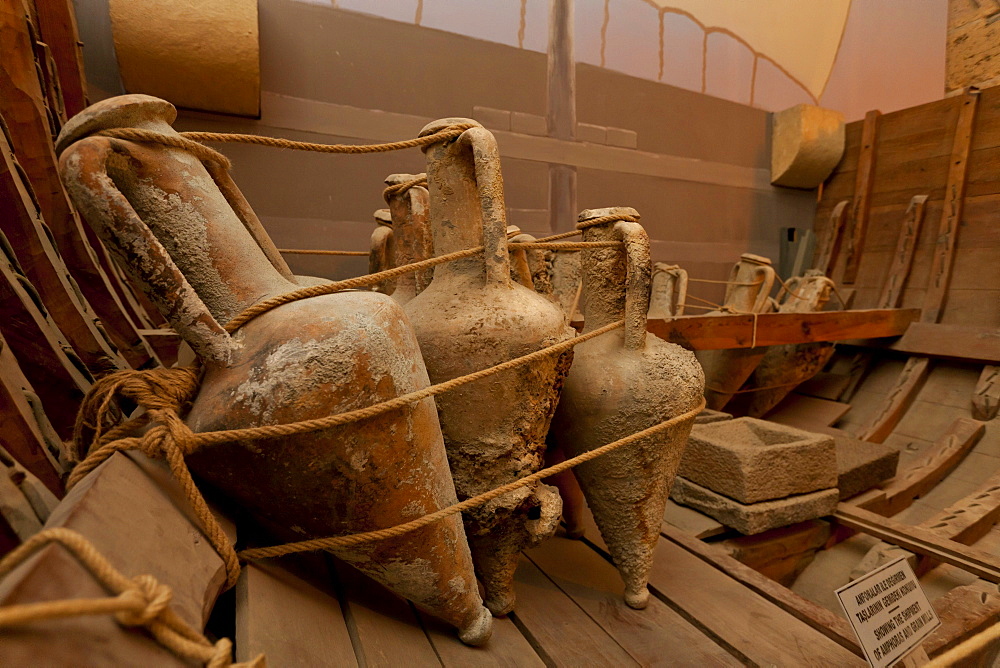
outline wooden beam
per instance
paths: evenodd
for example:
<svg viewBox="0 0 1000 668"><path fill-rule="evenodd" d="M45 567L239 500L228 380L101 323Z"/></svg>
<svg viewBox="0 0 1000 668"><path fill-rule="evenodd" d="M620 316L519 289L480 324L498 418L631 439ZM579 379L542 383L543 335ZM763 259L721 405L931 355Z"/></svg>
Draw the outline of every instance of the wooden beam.
<svg viewBox="0 0 1000 668"><path fill-rule="evenodd" d="M165 467L140 455L116 454L80 482L54 511L45 527L64 527L82 533L114 567L129 577L148 573L173 590L171 608L194 629L202 629L227 577L222 560L189 517L182 492ZM16 633L5 633L0 646L0 665L77 665L87 659L110 665L189 666L143 631L120 626L110 613L36 622ZM0 606L74 598L104 598L110 596L98 582L66 549L53 545L40 551L0 582Z"/></svg>
<svg viewBox="0 0 1000 668"><path fill-rule="evenodd" d="M847 340L844 344L865 347L888 349L920 356L946 358L977 362L1000 363L1000 329L993 327L914 322L898 340Z"/></svg>
<svg viewBox="0 0 1000 668"><path fill-rule="evenodd" d="M903 417L921 389L929 374L931 359L926 357L910 357L891 388L881 403L872 414L868 423L859 435L859 439L879 443L884 441Z"/></svg>
<svg viewBox="0 0 1000 668"><path fill-rule="evenodd" d="M802 597L725 553L716 547L670 527L665 527L661 532L664 537L731 577L792 615L813 627L846 649L859 656L863 654L852 629L845 619Z"/></svg>
<svg viewBox="0 0 1000 668"><path fill-rule="evenodd" d="M50 129L45 118L42 93L32 51L28 25L20 2L0 4L0 50L4 55L0 62L0 113L8 125L15 154L36 197L43 217L52 232L55 242L83 294L100 317L104 327L125 358L135 369L148 365L156 356L136 332L135 327L117 296L111 283L113 277L107 275L101 265L102 260L109 262L105 249L97 242L92 230L85 229L71 204L59 178Z"/></svg>
<svg viewBox="0 0 1000 668"><path fill-rule="evenodd" d="M17 162L9 139L7 126L0 116L0 233L5 235L15 258L38 293L57 326L90 371L96 374L128 366L104 331L97 316L81 294L51 238L51 232L45 224L30 186L23 177L23 171Z"/></svg>
<svg viewBox="0 0 1000 668"><path fill-rule="evenodd" d="M937 244L934 255L921 320L925 322L938 322L944 305L950 281L959 229L964 203L968 169L968 160L979 97L978 89L970 88L963 97L953 141L943 209L937 237Z"/></svg>
<svg viewBox="0 0 1000 668"><path fill-rule="evenodd" d="M873 491L852 502L859 507L884 515L893 515L910 506L914 499L928 492L953 470L984 434L985 428L983 423L967 418L960 418L955 420L949 428L927 451L922 457L882 486L881 490Z"/></svg>
<svg viewBox="0 0 1000 668"><path fill-rule="evenodd" d="M817 247L814 267L828 277L836 266L837 257L841 246L842 234L849 211L849 200L840 200L835 206L830 216L829 225L823 238Z"/></svg>
<svg viewBox="0 0 1000 668"><path fill-rule="evenodd" d="M851 529L867 534L921 555L925 555L954 566L994 583L1000 583L1000 558L988 553L942 538L933 532L923 528L905 524L848 504L840 503L832 516L836 522Z"/></svg>
<svg viewBox="0 0 1000 668"><path fill-rule="evenodd" d="M871 196L874 180L878 128L881 112L873 110L867 113L863 124L852 211L852 227L847 241L845 269L841 280L842 284L853 284L856 280L868 224Z"/></svg>
<svg viewBox="0 0 1000 668"><path fill-rule="evenodd" d="M82 52L82 43L79 38L73 2L69 0L35 0L34 4L37 12L37 20L42 39L50 48L58 74L58 78L67 117L71 117L83 110L87 106L86 83L84 72Z"/></svg>
<svg viewBox="0 0 1000 668"><path fill-rule="evenodd" d="M823 341L834 341L857 338L860 333L869 332L871 337L901 336L920 313L915 309L884 309L880 310L856 310L831 312L777 313L759 314L756 318L756 346L764 346ZM753 348L755 316L734 314L707 316L683 316L671 319L648 319L647 330L663 339L690 349L699 350Z"/></svg>
<svg viewBox="0 0 1000 668"><path fill-rule="evenodd" d="M879 308L894 308L898 307L911 269L917 240L924 217L928 195L918 195L911 198L897 241L897 245L878 302Z"/></svg>

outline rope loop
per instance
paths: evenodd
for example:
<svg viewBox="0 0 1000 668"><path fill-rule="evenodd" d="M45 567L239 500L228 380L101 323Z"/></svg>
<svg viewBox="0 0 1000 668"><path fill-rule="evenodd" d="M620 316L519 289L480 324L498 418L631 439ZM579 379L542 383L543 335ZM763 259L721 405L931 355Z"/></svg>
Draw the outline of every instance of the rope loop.
<svg viewBox="0 0 1000 668"><path fill-rule="evenodd" d="M412 180L386 187L383 192L383 197L387 204L388 204L394 195L401 194L411 188L419 186L427 187L428 183L426 173Z"/></svg>
<svg viewBox="0 0 1000 668"><path fill-rule="evenodd" d="M575 226L579 232L588 228L603 225L620 221L639 223L639 218L635 216L626 214L612 214L579 222Z"/></svg>

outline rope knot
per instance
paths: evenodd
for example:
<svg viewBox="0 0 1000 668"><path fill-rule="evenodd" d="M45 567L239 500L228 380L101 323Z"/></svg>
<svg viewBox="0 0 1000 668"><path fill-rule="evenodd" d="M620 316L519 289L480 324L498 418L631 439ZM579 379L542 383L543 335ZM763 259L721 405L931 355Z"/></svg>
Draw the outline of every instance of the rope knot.
<svg viewBox="0 0 1000 668"><path fill-rule="evenodd" d="M131 586L123 591L118 598L132 605L134 609L116 613L116 620L124 626L147 626L158 617L169 605L172 599L172 592L169 586L161 584L152 575L144 574L131 579Z"/></svg>

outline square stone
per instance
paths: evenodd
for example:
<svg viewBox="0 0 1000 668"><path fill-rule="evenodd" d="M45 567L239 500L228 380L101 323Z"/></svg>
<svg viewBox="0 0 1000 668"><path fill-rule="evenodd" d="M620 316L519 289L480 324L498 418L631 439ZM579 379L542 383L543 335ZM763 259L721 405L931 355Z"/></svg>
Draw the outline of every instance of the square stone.
<svg viewBox="0 0 1000 668"><path fill-rule="evenodd" d="M695 418L694 424L697 425L706 424L733 419L733 415L725 412L704 408Z"/></svg>
<svg viewBox="0 0 1000 668"><path fill-rule="evenodd" d="M678 472L690 481L746 504L832 488L837 485L837 463L835 446L832 437L807 432L791 427L753 418L741 418L698 425L692 432Z"/></svg>
<svg viewBox="0 0 1000 668"><path fill-rule="evenodd" d="M899 451L889 446L859 440L847 437L834 436L837 460L838 478L837 486L840 491L840 499L847 499L870 489L896 475L899 456Z"/></svg>
<svg viewBox="0 0 1000 668"><path fill-rule="evenodd" d="M670 497L678 503L689 506L746 535L757 534L771 529L833 514L839 499L838 489L834 488L791 496L785 498L749 504L742 504L679 476L675 478Z"/></svg>

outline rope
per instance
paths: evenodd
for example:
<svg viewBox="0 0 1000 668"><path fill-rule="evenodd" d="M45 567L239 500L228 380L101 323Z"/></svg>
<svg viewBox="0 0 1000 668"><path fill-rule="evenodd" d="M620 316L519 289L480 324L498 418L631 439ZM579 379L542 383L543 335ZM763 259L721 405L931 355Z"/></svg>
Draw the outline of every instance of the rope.
<svg viewBox="0 0 1000 668"><path fill-rule="evenodd" d="M994 625L964 641L960 644L941 654L926 664L923 668L944 668L950 666L966 665L965 660L981 651L1000 636L1000 623Z"/></svg>
<svg viewBox="0 0 1000 668"><path fill-rule="evenodd" d="M182 134L166 134L149 130L134 128L116 128L100 131L95 135L143 143L156 143L166 146L188 151L203 161L218 163L222 168L229 170L232 166L231 161L224 155L198 142L186 137Z"/></svg>
<svg viewBox="0 0 1000 668"><path fill-rule="evenodd" d="M723 280L702 279L689 277L687 281L693 282L739 286L744 286L751 287L763 284L763 279L752 282L743 282Z"/></svg>
<svg viewBox="0 0 1000 668"><path fill-rule="evenodd" d="M396 537L419 529L448 517L482 505L495 498L559 473L628 445L693 418L704 409L706 402L704 397L696 408L655 425L509 483L409 522L385 529L339 537L331 537L301 541L277 546L244 550L239 553L241 557L248 560L277 557L297 552L345 548L372 541Z"/></svg>
<svg viewBox="0 0 1000 668"><path fill-rule="evenodd" d="M383 192L383 197L387 204L390 203L390 200L393 195L400 194L408 190L413 187L420 186L427 187L428 182L426 174L422 174L415 179L386 187Z"/></svg>
<svg viewBox="0 0 1000 668"><path fill-rule="evenodd" d="M290 254L313 255L340 256L368 256L370 251L356 251L334 250L299 249L277 249L281 253Z"/></svg>
<svg viewBox="0 0 1000 668"><path fill-rule="evenodd" d="M603 216L576 223L576 230L581 231L591 227L607 224L620 221L639 223L639 217L626 214L611 214Z"/></svg>
<svg viewBox="0 0 1000 668"><path fill-rule="evenodd" d="M235 666L263 666L263 657L259 656L250 663L232 664L232 644L226 637L213 644L176 614L170 606L172 591L169 586L161 584L151 575L140 575L130 579L119 571L81 534L65 528L50 528L37 533L0 561L0 579L49 544L59 544L69 551L113 597L99 599L84 598L14 605L0 608L0 629L25 625L33 622L86 615L113 614L117 622L124 626L140 626L146 628L160 644L181 658L216 668Z"/></svg>
<svg viewBox="0 0 1000 668"><path fill-rule="evenodd" d="M543 249L559 251L573 251L604 247L607 248L624 248L623 242L615 241L598 241L567 243L566 242L558 243L536 241L534 242L513 242L509 244L509 248L539 249Z"/></svg>

